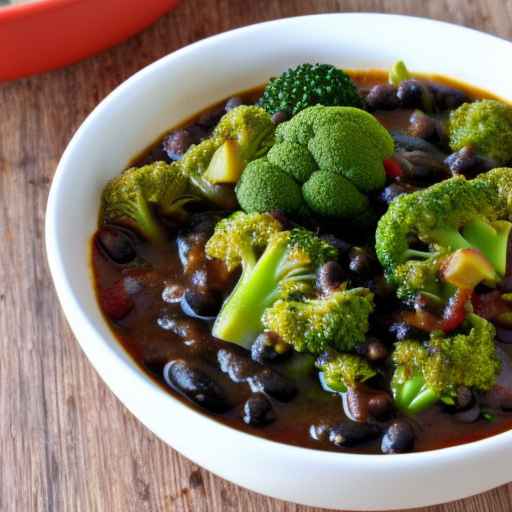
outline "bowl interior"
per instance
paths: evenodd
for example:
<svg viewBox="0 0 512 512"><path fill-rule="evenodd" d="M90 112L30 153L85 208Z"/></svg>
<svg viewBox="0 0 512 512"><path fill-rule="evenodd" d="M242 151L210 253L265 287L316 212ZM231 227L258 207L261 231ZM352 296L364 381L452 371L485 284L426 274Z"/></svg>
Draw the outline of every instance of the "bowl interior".
<svg viewBox="0 0 512 512"><path fill-rule="evenodd" d="M225 464L210 462L216 452L206 447L192 448L187 440L207 422L219 437L219 446L237 439L246 450L271 450L290 460L302 460L304 451L325 466L339 463L330 454L280 445L235 432L198 415L164 393L143 374L114 339L99 310L94 293L89 266L89 246L91 237L96 228L101 191L107 181L121 171L133 157L164 132L197 111L238 91L253 87L291 66L305 62L326 62L349 68L387 68L398 58L404 59L411 70L444 74L490 90L502 97L512 99L512 79L504 64L510 60L511 46L504 41L473 31L437 22L397 16L352 14L319 16L283 20L245 28L202 41L168 56L143 70L126 82L101 103L77 132L62 158L51 189L47 214L47 244L50 267L64 311L82 347L106 382L131 411L157 434L194 460L229 478L266 493L315 505L336 506L340 490L304 494L296 485L293 492L283 492L266 478L252 474L235 479ZM417 506L459 497L443 487L440 481L440 491L430 498L413 497L399 501L377 485L373 497L344 498L343 506L350 508ZM491 482L469 478L462 492L478 492ZM402 456L378 463L400 471ZM376 459L372 457L356 456L359 466L373 467ZM430 460L432 455L412 454L415 461ZM487 453L494 453L491 439L474 445L487 444ZM453 448L453 454L469 454L470 449ZM185 426L173 420L176 414L182 415ZM341 456L344 464L354 460L354 456Z"/></svg>

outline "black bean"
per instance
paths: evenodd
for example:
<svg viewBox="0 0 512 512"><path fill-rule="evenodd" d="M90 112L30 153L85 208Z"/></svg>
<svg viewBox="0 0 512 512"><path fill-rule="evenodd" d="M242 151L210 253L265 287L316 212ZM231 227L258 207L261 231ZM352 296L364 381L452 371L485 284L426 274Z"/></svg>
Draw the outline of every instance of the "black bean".
<svg viewBox="0 0 512 512"><path fill-rule="evenodd" d="M396 109L400 106L400 102L397 96L397 89L393 85L387 84L380 84L372 87L366 97L366 104L370 110L392 110Z"/></svg>
<svg viewBox="0 0 512 512"><path fill-rule="evenodd" d="M481 411L479 404L475 404L468 409L454 413L454 418L458 421L462 423L474 423L479 419Z"/></svg>
<svg viewBox="0 0 512 512"><path fill-rule="evenodd" d="M377 425L368 423L362 423L346 420L346 421L331 428L329 434L329 438L330 442L339 447L349 447L357 445L376 438L380 435L380 429Z"/></svg>
<svg viewBox="0 0 512 512"><path fill-rule="evenodd" d="M419 108L428 111L432 109L432 95L427 86L422 82L416 79L412 79L401 82L397 91L397 97L400 103L403 108Z"/></svg>
<svg viewBox="0 0 512 512"><path fill-rule="evenodd" d="M405 183L394 183L384 188L379 197L382 202L388 205L397 197L403 194L406 194L414 192L418 190L418 187L404 182Z"/></svg>
<svg viewBox="0 0 512 512"><path fill-rule="evenodd" d="M212 412L221 413L225 412L231 408L223 389L206 374L202 370L193 367L187 362L183 360L175 360L166 364L163 371L165 381L173 388L198 405Z"/></svg>
<svg viewBox="0 0 512 512"><path fill-rule="evenodd" d="M393 401L390 395L384 392L379 392L369 398L368 403L368 411L370 415L375 419L383 421L387 419L392 415L393 411Z"/></svg>
<svg viewBox="0 0 512 512"><path fill-rule="evenodd" d="M410 135L414 137L418 137L424 139L428 139L437 133L437 124L436 120L419 110L415 110L411 115L409 120L409 124L408 131Z"/></svg>
<svg viewBox="0 0 512 512"><path fill-rule="evenodd" d="M366 354L367 358L371 361L377 362L385 360L389 356L388 350L382 341L375 338L370 338L367 343Z"/></svg>
<svg viewBox="0 0 512 512"><path fill-rule="evenodd" d="M489 170L497 166L496 162L479 156L477 154L473 147L469 146L465 146L460 150L449 155L444 161L453 175L462 175L471 178L482 172Z"/></svg>
<svg viewBox="0 0 512 512"><path fill-rule="evenodd" d="M448 168L445 163L436 156L426 152L420 151L412 151L410 152L404 152L396 156L399 162L403 172L403 179L408 180L420 184L428 184L440 181L449 177L450 173Z"/></svg>
<svg viewBox="0 0 512 512"><path fill-rule="evenodd" d="M222 214L215 212L200 212L202 213L192 215L187 224L179 232L176 241L178 249L178 255L183 266L187 266L189 254L192 248L197 247L202 248L213 232L216 224L220 219Z"/></svg>
<svg viewBox="0 0 512 512"><path fill-rule="evenodd" d="M251 347L251 356L254 361L263 364L273 361L277 361L288 356L290 351L286 349L286 344L282 343L278 335L272 332L267 331L267 332L262 333L256 338Z"/></svg>
<svg viewBox="0 0 512 512"><path fill-rule="evenodd" d="M458 410L462 410L466 409L471 406L474 402L474 398L473 394L471 390L465 386L459 386L456 391L455 406Z"/></svg>
<svg viewBox="0 0 512 512"><path fill-rule="evenodd" d="M238 96L235 96L228 99L224 107L226 112L228 112L244 104L242 98Z"/></svg>
<svg viewBox="0 0 512 512"><path fill-rule="evenodd" d="M125 230L114 226L104 226L98 231L96 240L99 246L108 257L118 264L125 264L134 260L136 256L136 252L134 247L133 240L127 233Z"/></svg>
<svg viewBox="0 0 512 512"><path fill-rule="evenodd" d="M346 275L341 265L334 261L329 261L320 267L317 272L316 287L324 294L328 294L339 288L343 281L346 280Z"/></svg>
<svg viewBox="0 0 512 512"><path fill-rule="evenodd" d="M410 325L405 322L397 322L392 324L389 329L390 334L394 337L396 341L400 341L411 338L412 339L425 339L427 336L425 332Z"/></svg>
<svg viewBox="0 0 512 512"><path fill-rule="evenodd" d="M414 151L421 151L432 154L442 160L447 156L442 151L433 144L418 137L413 137L392 129L390 133L394 140L395 144L395 152L400 153Z"/></svg>
<svg viewBox="0 0 512 512"><path fill-rule="evenodd" d="M220 349L217 354L217 359L221 370L228 375L233 382L240 383L247 381L252 376L260 370L260 368L252 363L252 361L229 349Z"/></svg>
<svg viewBox="0 0 512 512"><path fill-rule="evenodd" d="M381 442L381 451L386 454L394 454L411 452L414 448L415 438L414 430L409 423L403 420L397 420L388 427L385 432Z"/></svg>
<svg viewBox="0 0 512 512"><path fill-rule="evenodd" d="M249 384L253 392L262 392L282 402L287 402L293 399L297 393L297 388L293 383L283 376L270 368L266 368L248 379Z"/></svg>
<svg viewBox="0 0 512 512"><path fill-rule="evenodd" d="M190 132L186 129L180 129L173 132L166 137L163 142L163 148L166 153L170 159L175 160L180 160L183 155L194 142L194 139Z"/></svg>
<svg viewBox="0 0 512 512"><path fill-rule="evenodd" d="M222 298L219 292L211 290L200 290L197 288L188 288L185 293L180 303L183 311L187 316L203 319L213 319L218 313L222 304Z"/></svg>
<svg viewBox="0 0 512 512"><path fill-rule="evenodd" d="M350 250L348 255L349 257L349 267L351 271L357 274L364 276L370 275L374 271L376 267L376 259L370 252L368 248L354 246Z"/></svg>
<svg viewBox="0 0 512 512"><path fill-rule="evenodd" d="M197 120L197 124L202 127L209 129L213 128L219 121L223 115L224 115L225 111L224 107L218 107L207 111L200 115L199 119Z"/></svg>
<svg viewBox="0 0 512 512"><path fill-rule="evenodd" d="M289 118L288 114L284 111L279 111L275 113L274 113L271 118L273 124L276 125L280 124L287 121Z"/></svg>
<svg viewBox="0 0 512 512"><path fill-rule="evenodd" d="M309 434L312 439L316 441L326 441L328 440L331 427L329 424L321 422L317 424L312 424L309 429Z"/></svg>
<svg viewBox="0 0 512 512"><path fill-rule="evenodd" d="M437 111L451 110L455 109L464 103L470 101L469 97L462 91L445 85L437 84L432 84L429 88L433 95L435 107Z"/></svg>
<svg viewBox="0 0 512 512"><path fill-rule="evenodd" d="M254 426L260 426L268 424L275 420L275 416L272 405L266 396L260 393L256 393L245 402L243 409L243 420L246 424Z"/></svg>
<svg viewBox="0 0 512 512"><path fill-rule="evenodd" d="M203 140L211 135L211 130L197 124L192 124L187 127L187 131L190 133L193 143L196 144L200 143Z"/></svg>

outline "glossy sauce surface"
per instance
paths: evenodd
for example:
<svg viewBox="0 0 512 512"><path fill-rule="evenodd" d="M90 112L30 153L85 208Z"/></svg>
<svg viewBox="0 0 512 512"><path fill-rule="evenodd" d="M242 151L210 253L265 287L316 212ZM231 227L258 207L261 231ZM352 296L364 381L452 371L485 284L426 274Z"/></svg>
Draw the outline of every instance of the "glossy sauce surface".
<svg viewBox="0 0 512 512"><path fill-rule="evenodd" d="M334 425L345 419L339 396L322 391L315 374L295 381L299 394L292 400L287 402L271 399L277 420L263 427L250 427L242 421L244 403L252 394L250 387L246 382L236 384L219 369L218 350L231 346L210 336L211 321L186 318L179 303L166 302L161 296L165 288L186 288L190 283L190 272L185 275L176 242L171 238L168 245L156 247L138 240L136 246L138 264L118 265L108 258L96 237L92 244L92 264L96 286L99 296L121 279L132 276L143 285L132 297L135 306L123 319L116 322L107 319L115 336L140 367L172 394L192 407L201 409L170 388L161 375L166 362L173 360L185 360L209 376L224 389L231 408L223 414L204 413L234 428L279 442L325 450L342 451L326 440L315 440L310 435L310 425L322 423ZM416 435L416 451L429 450L480 439L512 428L512 413L497 413L493 422L482 420L472 424L461 423L436 407L413 419ZM387 112L377 112L376 116L387 129L406 129L411 110L396 110ZM382 71L352 72L353 78L360 88L364 88L384 81L386 76ZM133 161L136 166L159 158L161 137L154 145ZM343 448L343 450L358 453L380 453L378 440L368 442L355 448ZM210 280L215 280L223 270L213 267L199 254L198 268L204 268ZM176 334L176 328L168 328L183 319L188 327L183 335ZM241 94L246 101L253 101L259 96L261 88ZM464 87L465 92L474 97L493 97L481 91ZM283 363L268 365L283 372ZM181 125L186 126L198 118L199 114Z"/></svg>

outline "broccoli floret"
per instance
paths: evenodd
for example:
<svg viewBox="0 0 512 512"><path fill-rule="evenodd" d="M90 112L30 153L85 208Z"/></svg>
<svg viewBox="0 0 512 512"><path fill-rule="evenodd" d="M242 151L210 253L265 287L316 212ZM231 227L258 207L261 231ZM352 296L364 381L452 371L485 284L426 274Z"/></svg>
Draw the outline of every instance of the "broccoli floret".
<svg viewBox="0 0 512 512"><path fill-rule="evenodd" d="M216 185L209 182L205 174L216 151L228 140L236 142L237 146L237 154L241 161L240 173L247 163L265 155L274 142L274 126L268 113L262 107L242 105L231 110L222 117L211 136L200 143L189 148L180 161L184 174L188 176L195 189L202 195L222 208L232 208L236 202L231 188L221 185Z"/></svg>
<svg viewBox="0 0 512 512"><path fill-rule="evenodd" d="M394 86L398 86L403 81L411 79L412 77L403 60L399 60L393 65L389 72L388 77L388 82Z"/></svg>
<svg viewBox="0 0 512 512"><path fill-rule="evenodd" d="M340 174L350 181L360 192L364 193L382 188L385 182L384 160L393 154L394 142L387 130L369 113L359 109L348 107L328 107L316 106L304 110L290 120L279 125L276 131L276 139L278 143L284 141L306 146L313 157L320 170Z"/></svg>
<svg viewBox="0 0 512 512"><path fill-rule="evenodd" d="M469 103L465 103L450 114L448 127L450 148L455 152L466 146L473 146L481 155L495 160L497 164L502 164L512 160L512 107L500 101L487 99Z"/></svg>
<svg viewBox="0 0 512 512"><path fill-rule="evenodd" d="M119 176L110 181L104 189L102 197L102 216L103 222L125 224L139 232L143 237L155 243L165 240L165 233L155 217L153 209L158 208L161 214L166 215L181 214L183 206L188 202L196 199L190 192L188 179L181 171L179 164L168 164L164 162L157 162L141 167L134 167L126 170Z"/></svg>
<svg viewBox="0 0 512 512"><path fill-rule="evenodd" d="M497 193L500 202L497 206L499 209L498 217L512 220L512 167L502 167L493 169L485 173L479 175L475 180L481 180L493 186Z"/></svg>
<svg viewBox="0 0 512 512"><path fill-rule="evenodd" d="M392 388L397 408L411 414L416 414L428 408L440 400L452 403L458 387L464 386L477 391L486 391L493 387L500 370L500 362L496 354L495 339L495 329L491 323L474 314L470 314L464 325L467 333L446 337L438 332L432 333L429 341L424 345L417 341L407 340L396 343L393 358L396 368L392 381Z"/></svg>
<svg viewBox="0 0 512 512"><path fill-rule="evenodd" d="M368 316L373 310L373 294L365 288L356 288L352 289L339 289L326 297L291 300L282 299L275 302L273 306L266 310L263 319L263 324L267 330L275 332L284 341L294 347L296 351L318 354L330 348L345 351L353 350L356 346L364 341L368 326Z"/></svg>
<svg viewBox="0 0 512 512"><path fill-rule="evenodd" d="M316 163L312 156L306 147L298 144L287 142L283 142L273 146L267 154L267 158L270 163L278 167L291 176L300 183L305 183L318 168Z"/></svg>
<svg viewBox="0 0 512 512"><path fill-rule="evenodd" d="M274 210L280 210L287 214L294 215L301 211L303 204L303 200L300 188L293 178L265 159L260 159L252 162L245 169L236 187L236 193L238 201L243 210L249 213L256 212L262 213Z"/></svg>
<svg viewBox="0 0 512 512"><path fill-rule="evenodd" d="M321 372L320 379L328 388L334 391L343 393L350 389L357 387L357 385L375 376L377 372L371 367L367 360L358 355L345 353L338 353L334 351L330 351L325 358L323 354L316 360L316 366Z"/></svg>
<svg viewBox="0 0 512 512"><path fill-rule="evenodd" d="M310 209L320 215L326 217L333 217L350 218L358 215L362 213L367 209L369 205L367 197L359 192L355 186L343 176L329 172L316 171L302 187L303 198Z"/></svg>
<svg viewBox="0 0 512 512"><path fill-rule="evenodd" d="M362 103L355 85L347 74L342 70L327 64L302 64L285 72L280 76L269 81L260 100L259 104L271 114L281 111L291 116L310 106L318 104L328 106L334 105L360 107Z"/></svg>
<svg viewBox="0 0 512 512"><path fill-rule="evenodd" d="M278 299L311 289L314 285L316 269L326 261L336 259L337 255L336 249L307 230L299 228L281 232L281 225L272 216L265 214L238 212L218 223L212 236L206 244L206 253L209 257L223 259L230 270L241 265L242 274L231 295L226 299L215 322L212 333L219 338L248 348L259 333L263 331L262 318L265 310L274 304Z"/></svg>
<svg viewBox="0 0 512 512"><path fill-rule="evenodd" d="M496 187L480 178L468 182L464 177L454 177L420 191L398 197L379 221L376 233L376 252L390 282L398 287L397 293L400 298L411 298L416 292L423 290L436 293L442 285L437 274L444 257L459 249L471 248L480 250L493 266L496 272L496 281L505 275L508 238L512 223L498 219L503 213L501 206L503 202ZM415 239L429 245L427 250L417 250L410 247L411 239Z"/></svg>
<svg viewBox="0 0 512 512"><path fill-rule="evenodd" d="M348 107L332 107L316 106L305 109L289 121L279 125L276 134L277 141L265 158L251 163L243 173L236 190L239 203L244 210L262 212L277 208L292 214L300 214L305 207L320 216L335 218L348 218L364 213L368 206L368 201L364 194L382 187L385 181L383 160L392 154L394 146L392 138L374 117L361 110ZM297 182L303 183L302 200L299 204Z"/></svg>

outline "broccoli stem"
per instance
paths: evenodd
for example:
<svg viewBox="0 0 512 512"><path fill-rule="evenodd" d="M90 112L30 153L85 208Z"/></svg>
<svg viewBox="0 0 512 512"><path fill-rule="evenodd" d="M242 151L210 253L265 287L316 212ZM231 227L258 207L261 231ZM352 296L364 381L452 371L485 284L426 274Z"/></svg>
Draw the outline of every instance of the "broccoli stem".
<svg viewBox="0 0 512 512"><path fill-rule="evenodd" d="M429 408L439 400L439 395L427 387L425 380L418 372L414 376L402 384L393 386L393 394L397 408L408 414L415 415Z"/></svg>
<svg viewBox="0 0 512 512"><path fill-rule="evenodd" d="M152 243L159 244L165 242L166 238L162 227L155 218L150 206L141 193L139 193L133 203L125 202L118 204L117 207L120 217L125 217L142 236Z"/></svg>
<svg viewBox="0 0 512 512"><path fill-rule="evenodd" d="M480 250L491 263L498 274L502 277L506 272L508 241L512 227L512 223L505 221L497 221L492 224L483 219L475 219L464 225L462 233L453 229L445 228L434 230L431 235L432 239L440 245L449 247L453 250L471 248Z"/></svg>
<svg viewBox="0 0 512 512"><path fill-rule="evenodd" d="M512 225L509 221L497 221L491 225L486 222L480 220L476 220L464 226L463 233L465 239L484 254L494 267L497 272L502 276L506 273L507 258L508 242Z"/></svg>
<svg viewBox="0 0 512 512"><path fill-rule="evenodd" d="M248 349L256 337L263 329L261 318L265 309L271 305L277 298L276 290L281 280L279 269L287 252L288 241L284 238L277 238L268 245L264 253L253 267L243 269L242 275L235 288L224 304L215 322L212 332L214 336L223 340L237 344Z"/></svg>

